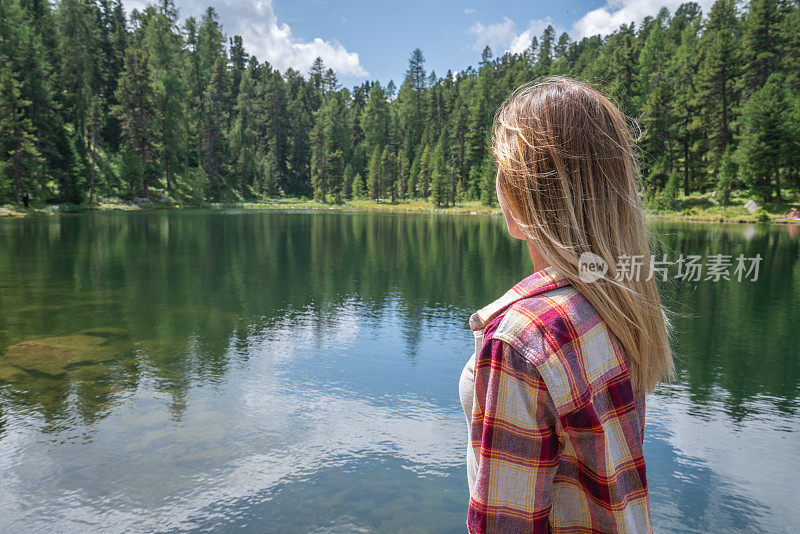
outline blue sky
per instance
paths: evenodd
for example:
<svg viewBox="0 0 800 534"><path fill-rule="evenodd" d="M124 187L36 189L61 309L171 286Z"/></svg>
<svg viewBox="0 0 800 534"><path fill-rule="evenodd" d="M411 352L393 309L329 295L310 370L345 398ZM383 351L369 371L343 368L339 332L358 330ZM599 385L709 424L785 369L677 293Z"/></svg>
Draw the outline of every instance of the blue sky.
<svg viewBox="0 0 800 534"><path fill-rule="evenodd" d="M188 16L200 16L209 4L219 12L226 35L242 35L247 50L261 61L267 60L282 71L291 66L305 73L315 57L322 57L326 65L334 68L343 84L349 87L368 79L376 79L385 84L392 78L399 87L405 72L411 51L418 46L426 58L426 70L442 75L449 69L458 70L477 64L483 46L490 45L496 54L525 49L533 35L539 35L549 23L559 32L566 31L575 39L588 35L610 33L622 23L639 22L647 15L655 15L662 5L674 12L682 0L595 0L521 1L407 0L403 3L353 0L175 0L182 19ZM128 9L144 7L148 0L128 0L125 4ZM705 13L713 2L709 0L698 0Z"/></svg>

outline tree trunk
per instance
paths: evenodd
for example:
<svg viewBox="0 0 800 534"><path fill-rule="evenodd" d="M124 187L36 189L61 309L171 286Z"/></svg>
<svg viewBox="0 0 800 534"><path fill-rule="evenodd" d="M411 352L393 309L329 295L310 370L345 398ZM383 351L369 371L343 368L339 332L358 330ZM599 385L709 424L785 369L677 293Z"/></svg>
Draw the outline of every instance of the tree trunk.
<svg viewBox="0 0 800 534"><path fill-rule="evenodd" d="M689 146L688 141L684 141L684 195L689 197L690 191L689 168Z"/></svg>
<svg viewBox="0 0 800 534"><path fill-rule="evenodd" d="M95 144L96 140L92 134L89 144L88 148L91 161L90 176L90 189L89 202L90 204L94 202L95 182L96 155L95 150Z"/></svg>
<svg viewBox="0 0 800 534"><path fill-rule="evenodd" d="M170 163L168 159L165 165L165 170L167 185L167 191L168 193L172 193L172 174L171 167Z"/></svg>
<svg viewBox="0 0 800 534"><path fill-rule="evenodd" d="M19 156L20 152L18 150L13 158L14 189L15 199L16 206L20 204L21 198L21 173L19 161Z"/></svg>

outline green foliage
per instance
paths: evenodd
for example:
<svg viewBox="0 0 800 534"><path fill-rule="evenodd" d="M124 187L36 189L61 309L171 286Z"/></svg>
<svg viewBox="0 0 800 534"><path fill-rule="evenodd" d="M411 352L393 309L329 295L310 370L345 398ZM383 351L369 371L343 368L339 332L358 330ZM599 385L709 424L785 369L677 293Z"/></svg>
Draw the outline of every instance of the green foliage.
<svg viewBox="0 0 800 534"><path fill-rule="evenodd" d="M379 147L375 147L369 163L368 186L369 199L376 200L381 197L383 190L383 170L381 164L381 152Z"/></svg>
<svg viewBox="0 0 800 534"><path fill-rule="evenodd" d="M207 178L204 174L202 168L195 168L188 171L188 175L183 188L184 193L183 198L189 203L196 206L200 205L206 200L206 190Z"/></svg>
<svg viewBox="0 0 800 534"><path fill-rule="evenodd" d="M426 198L430 195L431 189L431 180L433 171L430 146L426 144L423 149L420 161L420 168L418 182L418 192L420 197Z"/></svg>
<svg viewBox="0 0 800 534"><path fill-rule="evenodd" d="M745 105L742 114L743 132L737 152L736 159L751 190L759 196L763 202L770 202L774 185L780 199L780 187L779 174L789 142L787 135L788 131L784 119L789 111L784 90L777 74L773 73L762 88L755 92ZM773 184L771 179L774 175L779 178Z"/></svg>
<svg viewBox="0 0 800 534"><path fill-rule="evenodd" d="M430 187L431 195L431 199L436 207L448 206L447 183L448 165L446 157L449 147L449 138L446 132L443 131L433 153L431 160L431 183Z"/></svg>
<svg viewBox="0 0 800 534"><path fill-rule="evenodd" d="M2 183L7 184L7 190L13 190L13 198L16 203L20 202L23 194L32 187L31 176L36 174L38 167L43 161L35 145L32 122L26 118L26 109L32 105L30 101L24 100L21 96L21 84L10 70L5 69L0 72L0 150L4 157L0 162L0 175L3 179ZM4 193L0 188L0 194Z"/></svg>
<svg viewBox="0 0 800 534"><path fill-rule="evenodd" d="M365 198L366 192L364 183L363 179L360 174L356 174L353 180L353 199L361 199Z"/></svg>
<svg viewBox="0 0 800 534"><path fill-rule="evenodd" d="M496 179L496 172L492 157L490 153L487 153L481 172L480 179L480 196L481 202L488 206L492 206L496 197L496 189L495 185Z"/></svg>
<svg viewBox="0 0 800 534"><path fill-rule="evenodd" d="M736 118L734 106L739 95L739 86L738 81L741 75L741 29L734 0L717 0L712 7L700 41L700 49L703 54L697 81L698 103L706 112L704 119L705 134L711 146L712 169L716 168L728 144L732 142L732 124Z"/></svg>
<svg viewBox="0 0 800 534"><path fill-rule="evenodd" d="M672 174L667 178L665 187L654 194L650 197L647 203L648 208L654 211L662 211L675 210L679 208L680 180L677 174Z"/></svg>
<svg viewBox="0 0 800 534"><path fill-rule="evenodd" d="M402 83L366 81L352 88L341 88L334 71L318 57L305 73L290 68L282 72L248 54L242 36L226 37L214 7L178 26L178 14L171 0L127 13L120 1L60 0L52 10L46 2L3 0L0 11L0 202L16 201L24 189L37 201L92 202L100 197L145 198L158 188L192 203L285 196L314 196L317 200L430 198L437 207L475 199L491 206L496 193L489 141L493 114L518 84L554 73L591 81L639 122L648 207L660 210L677 208L680 196L715 189L725 202L734 184L746 185L749 194L781 202L781 191L800 189L800 3L775 0L753 0L742 7L733 0L717 0L705 16L696 3L684 3L672 14L664 7L637 26L625 23L609 35L575 40L549 26L521 53L495 54L486 46L476 66L440 76L426 69L423 51L413 50Z"/></svg>
<svg viewBox="0 0 800 534"><path fill-rule="evenodd" d="M717 194L721 201L723 207L727 207L730 199L730 193L736 178L736 166L729 146L724 153L720 163L719 179L717 185Z"/></svg>

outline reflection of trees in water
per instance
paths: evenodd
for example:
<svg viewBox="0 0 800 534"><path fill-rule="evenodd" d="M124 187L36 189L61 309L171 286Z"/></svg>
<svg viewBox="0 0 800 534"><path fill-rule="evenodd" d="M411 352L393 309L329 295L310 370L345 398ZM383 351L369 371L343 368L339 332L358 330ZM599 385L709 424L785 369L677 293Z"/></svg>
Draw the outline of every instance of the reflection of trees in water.
<svg viewBox="0 0 800 534"><path fill-rule="evenodd" d="M719 399L719 387L726 393L723 402L728 415L739 421L754 409L752 401L757 396L783 412L796 413L800 370L800 241L784 228L725 225L683 225L655 226L669 259L676 259L680 253L702 255L704 264L708 255L721 254L750 257L762 255L757 281L729 281L689 283L670 280L663 285L665 299L678 316L675 320L677 359L676 363L682 381L687 383L694 402L702 404Z"/></svg>
<svg viewBox="0 0 800 534"><path fill-rule="evenodd" d="M301 332L322 341L338 325L339 310L355 301L361 319L379 329L387 314L397 314L409 358L415 358L419 329L440 319L443 313L456 317L465 325L470 311L495 298L528 272L522 245L505 236L497 218L413 215L317 213L310 216L285 213L152 213L96 214L16 222L3 228L0 243L0 279L8 281L2 289L3 312L0 316L0 347L20 352L30 340L60 337L65 344L77 341L76 334L89 328L118 328L124 334L113 355L87 356L77 368L38 370L32 365L10 365L0 359L0 379L7 384L2 399L38 411L56 428L78 415L85 424L103 415L126 392L134 391L146 375L158 391L171 395L172 416L180 419L191 383L224 378L232 358L247 359L251 336L268 336L276 322L294 318L305 322Z"/></svg>
<svg viewBox="0 0 800 534"><path fill-rule="evenodd" d="M132 392L146 377L158 391L170 395L172 417L181 418L192 383L223 380L232 362L247 360L253 336L270 338L279 322L303 321L299 333L321 341L340 325L340 310L355 308L365 328L380 329L389 315L398 321L409 359L420 358L418 332L447 318L466 327L469 313L493 300L531 271L524 245L507 237L502 217L321 213L299 215L285 212L229 214L218 212L98 214L9 222L0 227L0 348L38 339L72 336L88 329L121 328L120 348L113 356L45 376L18 365L12 373L0 355L0 381L5 382L0 399L41 413L52 426L67 424L75 416L88 423L104 415L127 392ZM670 226L662 239L669 249L687 254L760 254L765 257L758 283L665 284L665 294L680 312L695 314L676 321L680 373L698 402L708 402L716 385L727 390L730 415L740 418L746 400L758 394L773 395L782 409L793 409L800 377L797 346L798 241L786 232L758 230L750 235L742 227Z"/></svg>

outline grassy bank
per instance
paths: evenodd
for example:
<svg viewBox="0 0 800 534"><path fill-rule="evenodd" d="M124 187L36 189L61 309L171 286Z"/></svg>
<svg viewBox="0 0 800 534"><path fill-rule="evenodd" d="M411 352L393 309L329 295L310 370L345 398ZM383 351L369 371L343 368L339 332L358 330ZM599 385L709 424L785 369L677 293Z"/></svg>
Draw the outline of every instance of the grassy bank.
<svg viewBox="0 0 800 534"><path fill-rule="evenodd" d="M140 204L110 201L105 201L94 204L71 205L67 204L56 204L26 208L9 204L0 207L0 217L21 217L37 215L53 215L67 213L76 213L88 211L136 210L204 209L241 209L248 210L271 209L304 209L362 211L377 211L431 213L486 214L500 211L498 206L489 207L477 201L460 202L453 206L438 209L431 203L421 199L389 201L359 200L346 201L340 204L324 203L302 198L281 197L252 202L211 203L199 205L184 204L179 202L166 202L156 201Z"/></svg>
<svg viewBox="0 0 800 534"><path fill-rule="evenodd" d="M705 222L772 223L784 224L789 223L800 223L798 220L788 220L779 218L789 213L792 207L800 208L800 199L790 191L784 191L783 200L780 206L774 202L764 203L745 193L737 191L731 194L727 205L723 205L714 194L692 194L688 196L680 195L672 204L671 208L648 212L648 216L656 219ZM750 200L754 200L759 207L751 213L745 206Z"/></svg>
<svg viewBox="0 0 800 534"><path fill-rule="evenodd" d="M303 209L429 213L480 214L500 213L498 205L490 207L476 201L461 202L446 208L436 208L428 201L416 199L395 201L353 200L338 204L327 204L307 199L282 197L255 202L215 203L197 206L173 202L154 201L147 203L134 203L105 200L95 204L70 205L60 204L33 206L27 209L10 204L0 207L0 217L22 217L34 215L50 215L98 210L138 210L204 208L257 210L262 209ZM727 206L719 204L712 195L695 194L687 197L681 196L673 204L673 208L647 212L649 218L680 221L757 223L800 223L800 221L790 221L778 219L794 206L800 208L800 198L789 197L778 207L774 202L762 205L752 214L744 207L750 197L743 194L733 194Z"/></svg>

